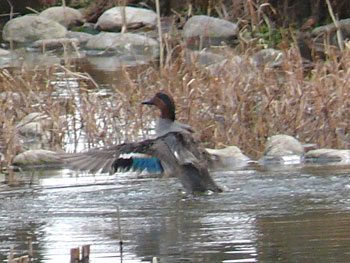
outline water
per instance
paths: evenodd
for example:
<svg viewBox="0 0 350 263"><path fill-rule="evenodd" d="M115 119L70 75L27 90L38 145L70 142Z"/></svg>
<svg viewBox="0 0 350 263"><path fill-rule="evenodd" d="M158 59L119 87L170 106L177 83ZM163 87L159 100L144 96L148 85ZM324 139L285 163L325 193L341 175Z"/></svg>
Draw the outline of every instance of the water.
<svg viewBox="0 0 350 263"><path fill-rule="evenodd" d="M96 175L74 172L66 169L54 170L27 171L18 175L20 184L12 187L0 184L0 262L5 262L12 246L16 257L27 253L27 238L32 236L34 248L34 262L57 263L70 262L70 248L91 244L91 263L138 262L149 262L156 256L159 262L260 262L264 263L287 262L308 262L312 263L333 262L350 262L349 236L350 228L350 181L349 176L350 166L311 166L289 165L280 167L255 166L232 171L218 171L213 173L213 178L226 190L220 194L197 196L187 196L180 193L181 186L176 178L166 179L129 173L112 175ZM122 83L123 79L114 72L108 72L90 63L84 66L95 70L86 70L101 85L106 88L113 83ZM70 82L56 83L60 96L71 96L69 91L74 89L77 82L66 80ZM120 254L120 239L123 239L123 255ZM120 211L120 232L118 224L118 207ZM49 56L48 62L57 57ZM66 85L72 88L65 91Z"/></svg>
<svg viewBox="0 0 350 263"><path fill-rule="evenodd" d="M132 262L151 261L154 256L161 262L350 262L350 250L348 244L350 240L350 183L348 167L325 166L313 167L286 166L274 169L253 167L235 171L226 171L214 172L213 176L219 184L225 188L224 193L200 196L187 196L178 191L181 187L176 178L166 179L132 173L111 175L98 175L82 174L67 170L44 170L34 173L26 172L23 176L33 183L10 188L3 186L0 192L0 262L5 261L12 245L17 255L22 255L27 251L26 240L28 236L33 237L35 262L69 262L69 253L71 248L91 244L91 262L120 262L119 241L123 240L123 262ZM120 207L121 233L119 232L117 207Z"/></svg>

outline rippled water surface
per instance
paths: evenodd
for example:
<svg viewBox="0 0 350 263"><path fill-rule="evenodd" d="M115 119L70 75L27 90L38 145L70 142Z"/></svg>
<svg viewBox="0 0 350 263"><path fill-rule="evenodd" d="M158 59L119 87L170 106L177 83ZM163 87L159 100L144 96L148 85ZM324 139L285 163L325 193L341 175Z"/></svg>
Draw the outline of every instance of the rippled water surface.
<svg viewBox="0 0 350 263"><path fill-rule="evenodd" d="M180 193L181 186L176 179L166 179L134 174L98 175L82 174L66 170L44 170L35 173L25 172L22 177L33 182L14 187L2 186L0 193L0 262L5 261L12 245L17 256L25 254L27 237L33 237L35 262L69 262L70 248L91 244L91 262L120 262L120 237L123 241L123 262L151 261L154 256L161 262L350 262L350 183L348 167L304 167L286 166L274 169L253 167L245 170L215 172L213 175L219 184L225 188L224 193L200 196L186 196ZM118 206L120 208L121 234L118 227Z"/></svg>

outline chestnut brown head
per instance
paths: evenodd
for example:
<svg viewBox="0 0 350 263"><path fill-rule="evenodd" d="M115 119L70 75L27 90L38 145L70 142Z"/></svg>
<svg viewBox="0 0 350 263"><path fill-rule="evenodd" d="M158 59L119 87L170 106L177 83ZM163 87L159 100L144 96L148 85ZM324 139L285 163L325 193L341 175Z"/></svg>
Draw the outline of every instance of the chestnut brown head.
<svg viewBox="0 0 350 263"><path fill-rule="evenodd" d="M160 109L161 113L161 118L169 119L173 121L175 120L175 106L173 98L170 95L163 92L159 92L150 100L142 102L142 104L149 105L153 105Z"/></svg>

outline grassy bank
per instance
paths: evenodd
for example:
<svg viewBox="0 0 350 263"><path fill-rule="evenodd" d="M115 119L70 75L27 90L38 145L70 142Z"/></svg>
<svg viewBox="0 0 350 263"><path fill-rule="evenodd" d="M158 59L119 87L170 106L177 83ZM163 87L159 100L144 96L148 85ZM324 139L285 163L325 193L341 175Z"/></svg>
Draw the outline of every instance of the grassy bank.
<svg viewBox="0 0 350 263"><path fill-rule="evenodd" d="M176 56L168 57L167 62L161 70L153 65L139 70L135 78L135 69L123 69L124 85L110 84L110 93L104 94L98 93L92 79L84 73L77 72L76 68L59 66L31 70L24 68L12 71L0 70L0 79L2 94L0 102L1 111L0 116L2 143L6 158L10 163L12 156L21 150L18 140L16 124L26 115L31 112L43 112L51 118L51 122L45 126L52 136L46 148L57 149L64 147L63 137L69 132L71 141L78 140L83 130L89 146L114 143L148 136L148 128L152 125L151 110L139 104L142 100L150 97L160 89L166 90L173 94L177 104L178 120L192 125L198 133L201 140L206 147L221 147L227 145L237 145L248 155L255 158L261 156L267 137L276 134L287 134L295 136L301 141L316 143L318 147L349 148L349 111L350 51L348 47L338 56L331 56L325 61L316 62L313 69L306 75L297 47L292 47L283 51L285 58L281 67L275 68L251 66L248 55L237 56L229 52L225 53L227 60L222 62L217 68L204 68L185 60L185 53L180 47ZM78 85L74 87L68 85L67 79L73 79ZM144 129L140 137L140 128Z"/></svg>
<svg viewBox="0 0 350 263"><path fill-rule="evenodd" d="M201 133L201 140L211 147L219 147L225 145L236 145L253 158L261 156L267 138L272 135L284 133L295 136L303 142L317 143L318 147L349 148L349 130L348 126L349 114L349 63L350 53L348 48L340 56L331 55L328 60L316 62L313 69L306 74L298 49L293 46L284 51L285 58L281 67L277 68L262 67L258 68L250 65L248 55L239 56L239 63L233 54L227 54L228 59L213 75L211 70L196 69L193 65L185 65L180 58L166 67L162 73L163 79L155 77L153 81L145 86L151 86L155 83L162 83L155 86L166 87L175 94L178 104L180 119L190 123ZM156 71L154 76L158 75Z"/></svg>

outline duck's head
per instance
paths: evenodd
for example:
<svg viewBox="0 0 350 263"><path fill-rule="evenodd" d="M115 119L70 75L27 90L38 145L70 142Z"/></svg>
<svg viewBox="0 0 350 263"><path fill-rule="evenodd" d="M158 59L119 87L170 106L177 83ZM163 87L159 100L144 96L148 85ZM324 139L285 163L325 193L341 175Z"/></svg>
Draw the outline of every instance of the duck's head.
<svg viewBox="0 0 350 263"><path fill-rule="evenodd" d="M147 101L142 102L142 104L150 105L154 105L155 106L161 111L161 118L168 119L174 121L175 119L175 106L173 98L170 95L163 92L158 92L153 98Z"/></svg>

